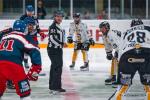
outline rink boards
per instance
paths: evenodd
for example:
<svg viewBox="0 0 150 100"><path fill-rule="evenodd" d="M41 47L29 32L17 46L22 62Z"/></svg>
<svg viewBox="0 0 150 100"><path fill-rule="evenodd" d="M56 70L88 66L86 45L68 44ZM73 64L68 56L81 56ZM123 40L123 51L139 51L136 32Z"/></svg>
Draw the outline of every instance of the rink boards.
<svg viewBox="0 0 150 100"><path fill-rule="evenodd" d="M105 20L83 20L82 22L86 23L90 34L92 36L96 43L96 45L91 48L103 48L102 34L103 33L99 32L99 24L103 21ZM119 31L123 32L127 30L129 27L130 29L130 26L131 20L107 20L110 24L111 29L119 30ZM48 34L48 29L51 24L52 24L53 20L39 20L39 24L42 32L45 32L43 33ZM8 27L12 27L14 20L0 20L0 30L8 28ZM69 26L72 21L73 23L73 20L63 20L62 24L61 25L65 32L65 37L69 36L68 35L69 31ZM40 47L43 48L47 47L48 39L47 37L44 41L40 41L40 37L38 36L39 37L38 40L39 38ZM143 20L144 24L146 25L150 25L150 20ZM74 45L69 45L68 48L72 48L73 46ZM64 39L67 40L66 38Z"/></svg>

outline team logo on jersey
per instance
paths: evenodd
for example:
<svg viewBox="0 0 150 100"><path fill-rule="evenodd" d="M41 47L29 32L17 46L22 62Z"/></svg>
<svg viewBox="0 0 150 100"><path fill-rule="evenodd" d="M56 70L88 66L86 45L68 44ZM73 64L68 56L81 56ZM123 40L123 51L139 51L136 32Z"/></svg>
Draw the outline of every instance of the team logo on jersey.
<svg viewBox="0 0 150 100"><path fill-rule="evenodd" d="M28 80L22 80L24 81L20 81L19 84L20 92L23 93L31 90L30 89L30 88Z"/></svg>
<svg viewBox="0 0 150 100"><path fill-rule="evenodd" d="M51 33L56 33L55 29L51 29L50 32Z"/></svg>

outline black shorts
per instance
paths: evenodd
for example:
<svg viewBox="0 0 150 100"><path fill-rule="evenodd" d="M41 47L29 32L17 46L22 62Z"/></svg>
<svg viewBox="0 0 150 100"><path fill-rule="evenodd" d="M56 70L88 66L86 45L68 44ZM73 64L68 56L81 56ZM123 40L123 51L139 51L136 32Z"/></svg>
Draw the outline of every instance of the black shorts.
<svg viewBox="0 0 150 100"><path fill-rule="evenodd" d="M74 50L83 50L88 51L90 46L90 44L87 48L86 50L84 47L84 43L75 43L74 46Z"/></svg>
<svg viewBox="0 0 150 100"><path fill-rule="evenodd" d="M137 53L136 54L135 49L128 51L122 55L119 61L118 78L118 82L119 84L123 84L125 83L121 81L124 80L122 81L127 81L122 79L124 79L124 75L125 76L129 75L130 77L131 83L132 85L132 80L137 70L140 76L140 79L142 84L150 84L149 80L150 76L150 49L144 48L142 48L140 52L141 53Z"/></svg>

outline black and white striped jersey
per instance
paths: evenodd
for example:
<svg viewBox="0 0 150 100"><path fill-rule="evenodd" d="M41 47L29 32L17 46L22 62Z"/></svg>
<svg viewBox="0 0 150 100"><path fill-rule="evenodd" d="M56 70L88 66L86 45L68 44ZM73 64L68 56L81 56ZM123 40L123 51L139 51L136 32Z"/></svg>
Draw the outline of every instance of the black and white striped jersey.
<svg viewBox="0 0 150 100"><path fill-rule="evenodd" d="M63 30L60 25L54 22L53 22L51 26L49 27L49 31L48 36L49 34L49 38L48 41L49 39L48 43L48 47L55 48L63 48L64 40L64 36L65 34Z"/></svg>

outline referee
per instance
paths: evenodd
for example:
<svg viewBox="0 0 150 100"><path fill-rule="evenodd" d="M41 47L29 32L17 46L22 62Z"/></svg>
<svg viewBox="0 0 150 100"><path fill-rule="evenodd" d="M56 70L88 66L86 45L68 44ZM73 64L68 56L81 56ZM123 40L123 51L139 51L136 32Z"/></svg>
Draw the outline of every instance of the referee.
<svg viewBox="0 0 150 100"><path fill-rule="evenodd" d="M49 38L48 45L47 49L48 55L51 61L51 65L49 81L49 85L50 93L54 94L62 92L66 92L66 90L62 88L62 84L61 79L63 63L63 51L62 49L64 45L64 32L61 27L60 25L62 21L64 15L63 15L62 11L59 10L54 13L54 20L50 27L49 28L49 34L48 32Z"/></svg>

